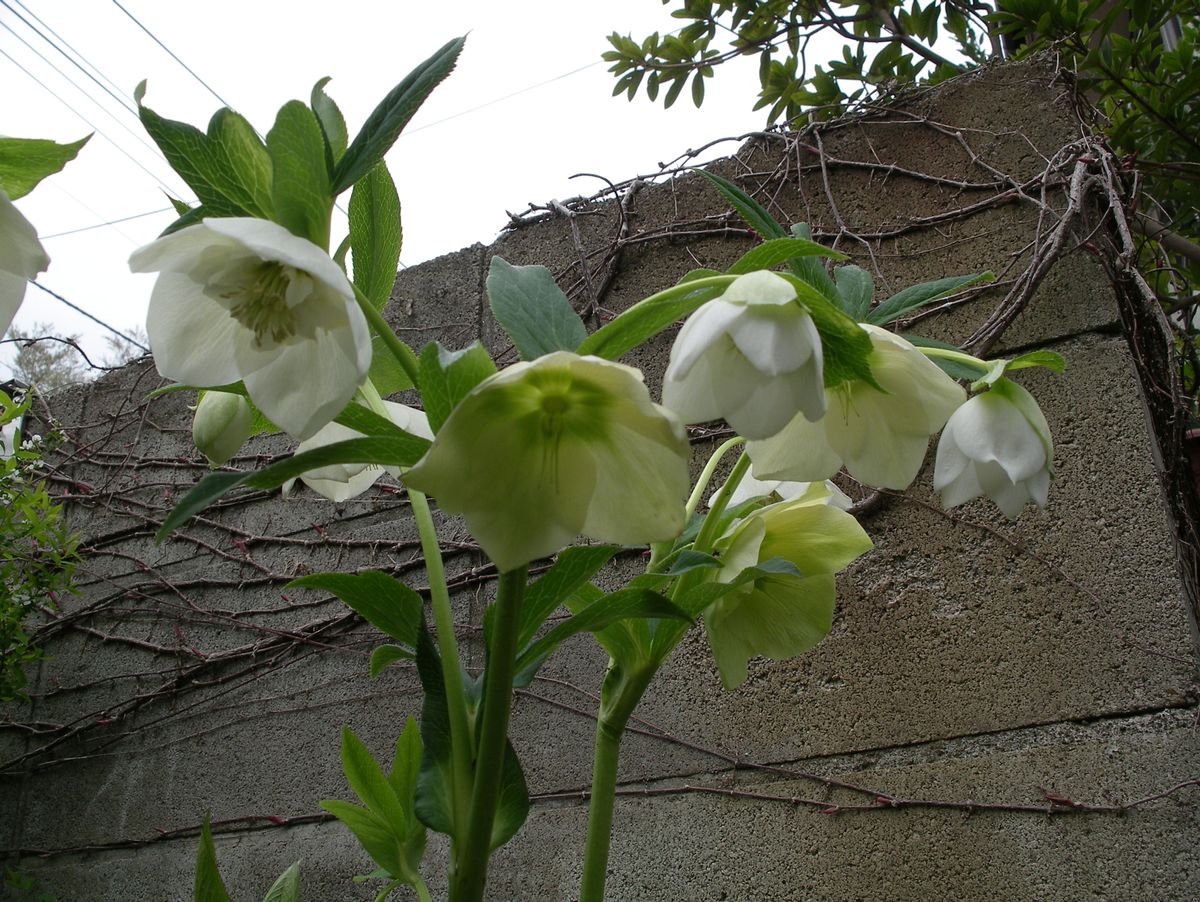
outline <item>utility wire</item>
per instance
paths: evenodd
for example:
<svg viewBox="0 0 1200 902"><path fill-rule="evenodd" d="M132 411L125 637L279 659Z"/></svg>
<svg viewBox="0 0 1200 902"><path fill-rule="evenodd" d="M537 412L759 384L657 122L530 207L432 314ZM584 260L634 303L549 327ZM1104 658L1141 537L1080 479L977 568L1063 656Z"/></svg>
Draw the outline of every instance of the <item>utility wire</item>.
<svg viewBox="0 0 1200 902"><path fill-rule="evenodd" d="M75 59L15 9L5 0L0 0L0 4L14 14L29 29L48 44L112 98L130 114L137 116L136 112L126 99L116 93L98 79Z"/></svg>
<svg viewBox="0 0 1200 902"><path fill-rule="evenodd" d="M173 207L165 207L93 224L46 235L39 235L39 239L44 241L110 226L149 216L172 211Z"/></svg>
<svg viewBox="0 0 1200 902"><path fill-rule="evenodd" d="M61 295L36 281L31 281L30 283L105 329L146 353L150 353L150 349L134 338L124 333L68 300Z"/></svg>
<svg viewBox="0 0 1200 902"><path fill-rule="evenodd" d="M113 4L119 9L182 67L218 100L225 107L233 108L231 104L223 98L206 82L194 71L188 66L140 21L117 0L112 0Z"/></svg>

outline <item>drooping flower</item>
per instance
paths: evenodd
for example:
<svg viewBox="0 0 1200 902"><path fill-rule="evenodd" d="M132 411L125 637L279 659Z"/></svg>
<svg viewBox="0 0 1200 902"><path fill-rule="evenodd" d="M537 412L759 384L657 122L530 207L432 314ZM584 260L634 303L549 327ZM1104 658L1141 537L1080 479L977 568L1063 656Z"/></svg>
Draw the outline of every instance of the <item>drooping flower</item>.
<svg viewBox="0 0 1200 902"><path fill-rule="evenodd" d="M49 266L49 258L40 243L35 229L13 204L6 193L0 189L0 337L6 332L22 302L28 282Z"/></svg>
<svg viewBox="0 0 1200 902"><path fill-rule="evenodd" d="M872 547L870 538L851 515L828 503L828 495L814 490L799 499L766 506L734 524L717 546L723 565L715 580L730 583L745 569L779 558L793 563L800 573L767 573L729 591L703 612L706 633L725 688L734 689L746 679L748 659L758 655L780 660L798 655L820 643L831 627L835 600L835 573Z"/></svg>
<svg viewBox="0 0 1200 902"><path fill-rule="evenodd" d="M1008 518L1016 518L1029 500L1043 508L1047 501L1050 480L1053 476L1053 445L1049 427L1035 399L1022 387L1007 379L999 379L989 390L973 397L957 410L946 425L938 445L934 476L934 488L941 493L942 503L948 509L982 495L990 497Z"/></svg>
<svg viewBox="0 0 1200 902"><path fill-rule="evenodd" d="M931 435L939 430L965 399L965 391L910 343L888 331L868 324L859 325L869 333L873 346L869 361L873 376L883 391L863 381L846 382L832 391L831 410L815 424L797 415L781 432L765 440L748 442L747 451L753 462L753 474L760 479L818 480L830 477L843 465L855 479L875 487L905 489L919 473Z"/></svg>
<svg viewBox="0 0 1200 902"><path fill-rule="evenodd" d="M673 344L663 386L663 403L687 423L724 418L736 432L748 438L764 439L780 431L795 414L811 420L819 419L827 410L823 380L823 354L820 336L807 310L799 303L794 286L777 273L757 270L736 278L722 296L703 305L687 320Z"/></svg>
<svg viewBox="0 0 1200 902"><path fill-rule="evenodd" d="M211 466L219 466L227 462L240 448L250 434L253 417L249 404L240 394L217 391L205 391L196 406L193 422L193 438L195 446L203 453Z"/></svg>
<svg viewBox="0 0 1200 902"><path fill-rule="evenodd" d="M186 228L135 251L129 260L133 272L160 272L152 294L147 321L147 331L159 372L167 378L198 387L215 387L242 381L255 404L273 423L299 439L308 438L343 409L367 375L371 360L371 345L366 322L344 273L321 248L270 221L248 218L217 218Z"/></svg>
<svg viewBox="0 0 1200 902"><path fill-rule="evenodd" d="M398 478L399 470L366 464L333 464L305 472L299 479L312 490L334 502L340 503L355 497L368 490L385 471ZM434 436L424 412L395 402L382 401L387 415L395 424L408 433L432 440ZM311 437L299 443L296 449L296 454L334 443L362 437L361 433L335 422L329 422ZM283 496L288 496L296 480L286 480L282 488Z"/></svg>
<svg viewBox="0 0 1200 902"><path fill-rule="evenodd" d="M483 380L452 410L427 454L401 478L411 487L434 496L441 510L465 514L468 530L503 572L556 551L580 534L609 543L640 544L669 540L683 529L690 453L682 427L668 411L651 401L639 370L598 358L557 351L532 361L515 364Z"/></svg>

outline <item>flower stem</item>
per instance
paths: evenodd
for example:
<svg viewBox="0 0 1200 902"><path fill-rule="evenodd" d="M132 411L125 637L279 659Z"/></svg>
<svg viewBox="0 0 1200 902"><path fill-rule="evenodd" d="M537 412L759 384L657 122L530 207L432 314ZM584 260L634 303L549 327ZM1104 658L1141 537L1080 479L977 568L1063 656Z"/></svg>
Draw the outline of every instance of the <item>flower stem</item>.
<svg viewBox="0 0 1200 902"><path fill-rule="evenodd" d="M359 306L371 327L381 338L405 372L414 387L419 385L419 364L415 353L407 344L397 337L382 315L358 288L354 287L355 297Z"/></svg>
<svg viewBox="0 0 1200 902"><path fill-rule="evenodd" d="M700 503L712 477L719 463L727 452L745 441L742 436L734 436L718 446L710 457L697 480L685 508L685 522L690 521ZM673 542L669 541L651 545L651 555L646 572L655 572L662 561L672 550Z"/></svg>
<svg viewBox="0 0 1200 902"><path fill-rule="evenodd" d="M471 758L472 742L460 661L454 630L453 617L440 548L428 502L424 494L409 487L408 493L419 535L430 587L431 604L435 625L448 711L451 743L453 823L462 829L468 823L472 773Z"/></svg>
<svg viewBox="0 0 1200 902"><path fill-rule="evenodd" d="M603 899L610 848L613 812L621 742L629 718L640 701L658 667L650 664L621 682L614 696L603 694L596 732L592 783L589 806L588 823L579 902L599 902Z"/></svg>
<svg viewBox="0 0 1200 902"><path fill-rule="evenodd" d="M923 346L916 348L928 358L940 358L963 364L973 369L977 369L982 374L987 374L992 367L992 363L980 359L956 349Z"/></svg>
<svg viewBox="0 0 1200 902"><path fill-rule="evenodd" d="M419 877L416 877L413 886L418 896L419 902L432 902L431 896L427 887L423 880Z"/></svg>
<svg viewBox="0 0 1200 902"><path fill-rule="evenodd" d="M479 902L483 896L495 817L500 793L503 764L505 757L521 606L526 586L527 566L501 573L485 671L482 722L475 759L475 771L470 814L465 840L456 851L450 897L453 902Z"/></svg>

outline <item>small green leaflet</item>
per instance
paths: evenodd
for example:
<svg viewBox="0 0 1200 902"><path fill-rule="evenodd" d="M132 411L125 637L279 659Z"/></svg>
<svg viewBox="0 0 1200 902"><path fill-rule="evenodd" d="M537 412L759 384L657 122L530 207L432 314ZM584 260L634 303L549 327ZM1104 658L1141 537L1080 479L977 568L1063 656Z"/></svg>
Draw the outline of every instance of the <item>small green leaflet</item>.
<svg viewBox="0 0 1200 902"><path fill-rule="evenodd" d="M69 162L75 158L79 151L91 139L90 135L69 144L59 144L49 140L0 137L0 190L7 194L10 200L15 200L27 194L44 178L59 171Z"/></svg>
<svg viewBox="0 0 1200 902"><path fill-rule="evenodd" d="M352 574L331 572L312 574L293 580L285 588L308 588L323 591L335 596L379 630L415 652L419 627L423 614L423 601L418 593L389 574L378 571L368 571Z"/></svg>
<svg viewBox="0 0 1200 902"><path fill-rule="evenodd" d="M206 815L202 824L194 884L194 902L230 902L230 898L219 872L217 864L209 817Z"/></svg>
<svg viewBox="0 0 1200 902"><path fill-rule="evenodd" d="M865 321L874 325L883 326L974 284L993 281L995 277L989 270L969 275L949 277L912 286L899 292L876 307L867 314Z"/></svg>
<svg viewBox="0 0 1200 902"><path fill-rule="evenodd" d="M542 266L514 266L495 255L491 261L486 286L493 315L512 339L523 360L532 360L555 351L576 351L587 337L586 327L548 270Z"/></svg>
<svg viewBox="0 0 1200 902"><path fill-rule="evenodd" d="M330 77L324 77L315 84L310 95L310 106L317 118L325 139L328 167L331 172L346 150L348 142L348 133L345 119L336 103L324 91L325 85L330 81Z"/></svg>

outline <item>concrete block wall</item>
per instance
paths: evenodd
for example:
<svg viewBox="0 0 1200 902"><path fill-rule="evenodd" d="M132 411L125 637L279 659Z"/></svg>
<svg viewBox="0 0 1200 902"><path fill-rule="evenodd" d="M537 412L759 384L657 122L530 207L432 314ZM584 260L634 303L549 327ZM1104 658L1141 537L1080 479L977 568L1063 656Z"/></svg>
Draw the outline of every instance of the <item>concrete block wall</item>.
<svg viewBox="0 0 1200 902"><path fill-rule="evenodd" d="M942 512L925 472L905 495L886 498L861 516L877 547L840 578L834 632L813 652L789 663L754 662L741 689L723 693L701 631L690 633L649 692L623 750L609 898L625 900L960 899L1194 899L1200 892L1196 650L1155 479L1138 386L1100 265L1079 249L1058 260L993 351L1052 347L1071 361L1066 374L1021 378L1040 400L1056 437L1058 474L1047 509L1010 523L985 501ZM420 700L415 673L399 666L370 681L365 660L380 637L331 599L283 585L304 572L351 567L392 569L416 588L426 582L403 494L384 488L336 507L309 493L235 495L159 547L151 540L157 521L204 470L190 442L186 396L143 399L160 381L148 361L54 401L67 440L57 482L87 549L75 595L43 629L48 641L32 704L5 709L0 727L0 855L61 901L190 899L196 825L211 812L222 870L235 899L260 898L277 872L303 857L303 899L371 899L348 879L372 866L345 829L320 814L320 798L351 798L338 763L338 729L349 723L381 759ZM911 325L924 335L959 342L973 333L1011 289L1063 209L1062 175L1078 132L1067 89L1046 63L990 69L915 95L897 107L791 138L764 135L716 166L788 222L804 221L874 274L880 299L910 283L991 268L998 282ZM593 324L701 266L725 268L754 241L702 178L687 175L513 228L492 246L467 248L400 274L387 316L413 346L435 338L454 348L479 338L501 361L514 356L482 292L490 257L547 265ZM587 636L566 645L515 703L512 732L535 802L528 824L494 859L489 899L572 900L577 892L595 703L605 659ZM445 524L460 635L472 648L493 584L460 524ZM657 395L670 335L630 355ZM239 465L259 465L289 451L285 441L261 437L244 448ZM446 849L434 840L427 860L435 894Z"/></svg>

